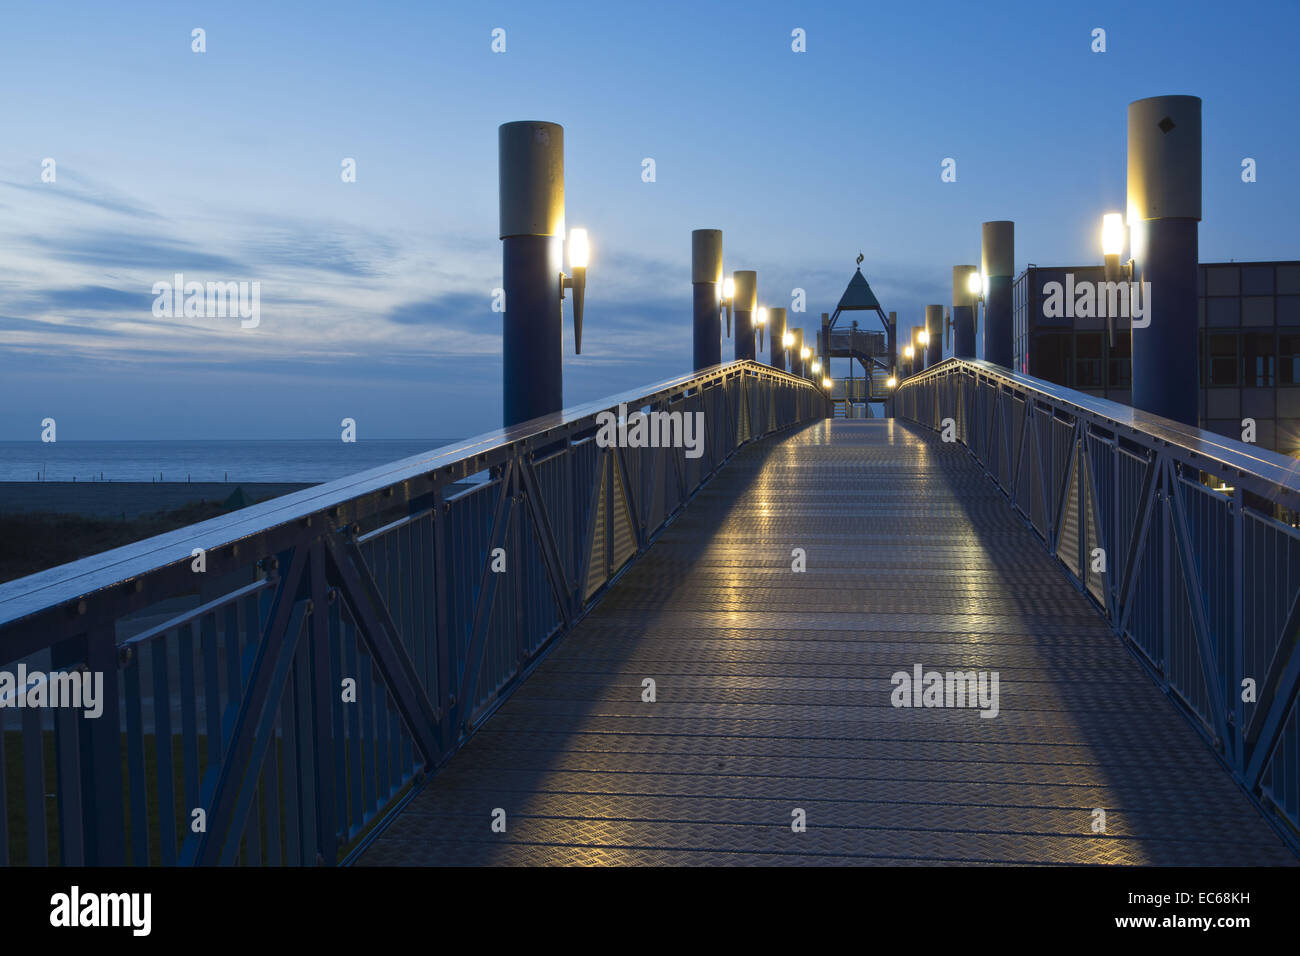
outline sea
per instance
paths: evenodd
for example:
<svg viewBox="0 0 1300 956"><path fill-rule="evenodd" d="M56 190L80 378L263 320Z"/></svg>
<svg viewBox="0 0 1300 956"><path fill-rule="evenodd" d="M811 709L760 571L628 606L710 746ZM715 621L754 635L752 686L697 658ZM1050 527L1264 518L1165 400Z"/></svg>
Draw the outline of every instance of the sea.
<svg viewBox="0 0 1300 956"><path fill-rule="evenodd" d="M0 441L0 481L47 481L282 482L311 483L328 481L451 444L458 439L438 438L430 439L362 440L347 443L337 440L77 441Z"/></svg>

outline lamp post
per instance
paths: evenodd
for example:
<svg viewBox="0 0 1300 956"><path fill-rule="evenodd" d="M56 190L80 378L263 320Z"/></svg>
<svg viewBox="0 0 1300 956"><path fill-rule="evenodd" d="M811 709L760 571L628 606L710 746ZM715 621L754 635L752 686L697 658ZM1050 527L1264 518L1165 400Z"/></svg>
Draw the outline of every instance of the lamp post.
<svg viewBox="0 0 1300 956"><path fill-rule="evenodd" d="M904 347L903 353L904 361L905 377L909 377L914 374L915 350L913 345L909 344Z"/></svg>
<svg viewBox="0 0 1300 956"><path fill-rule="evenodd" d="M756 304L756 273L752 271L737 271L733 273L734 283L734 303L735 315L734 356L736 360L755 360L754 332L752 319Z"/></svg>
<svg viewBox="0 0 1300 956"><path fill-rule="evenodd" d="M930 336L927 328L923 325L913 327L913 336L916 352L918 371L923 371L931 366L930 357Z"/></svg>
<svg viewBox="0 0 1300 956"><path fill-rule="evenodd" d="M805 376L804 364L803 329L792 329L793 337L790 354L790 370L794 375Z"/></svg>
<svg viewBox="0 0 1300 956"><path fill-rule="evenodd" d="M717 229L698 229L692 231L693 336L693 353L694 369L698 371L721 363L721 312L723 308L730 309L723 282L722 231Z"/></svg>
<svg viewBox="0 0 1300 956"><path fill-rule="evenodd" d="M982 224L982 255L981 270L984 283L985 316L984 347L984 360L1010 369L1014 361L1014 350L1012 312L1012 286L1014 270L1014 223L1010 221L990 221Z"/></svg>
<svg viewBox="0 0 1300 956"><path fill-rule="evenodd" d="M773 367L784 371L786 367L785 340L787 336L786 327L786 309L781 307L775 307L770 310L769 316L770 330L769 338L770 356L769 364Z"/></svg>
<svg viewBox="0 0 1300 956"><path fill-rule="evenodd" d="M768 320L769 309L759 306L755 313L755 325L758 337L757 348L755 355L756 360L763 347L764 335L764 330Z"/></svg>
<svg viewBox="0 0 1300 956"><path fill-rule="evenodd" d="M976 352L976 343L978 295L982 290L977 267L973 265L959 265L952 268L952 308L950 328L952 332L953 356L962 359L974 359Z"/></svg>
<svg viewBox="0 0 1300 956"><path fill-rule="evenodd" d="M502 242L503 280L506 307L503 317L503 424L507 427L558 411L563 407L562 366L563 301L565 289L573 290L575 353L580 353L588 251L586 230L574 229L569 237L570 276L563 272L565 223L564 190L563 128L556 123L528 121L502 124L499 128L499 235Z"/></svg>
<svg viewBox="0 0 1300 956"><path fill-rule="evenodd" d="M1196 427L1199 409L1197 267L1202 190L1201 100L1197 97L1176 95L1140 99L1128 105L1127 174L1127 203L1134 270L1129 302L1130 317L1135 313L1133 298L1142 295L1144 317L1132 320L1132 405L1138 408Z"/></svg>
<svg viewBox="0 0 1300 956"><path fill-rule="evenodd" d="M810 366L811 364L812 349L808 346L802 344L803 340L803 330L800 330L800 370L801 374L810 379L813 377Z"/></svg>

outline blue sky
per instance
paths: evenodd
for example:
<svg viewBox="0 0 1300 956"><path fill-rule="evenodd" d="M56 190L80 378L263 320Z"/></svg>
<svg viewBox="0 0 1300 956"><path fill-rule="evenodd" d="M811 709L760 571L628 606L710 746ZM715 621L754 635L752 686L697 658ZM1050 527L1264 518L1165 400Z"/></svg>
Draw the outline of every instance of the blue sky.
<svg viewBox="0 0 1300 956"><path fill-rule="evenodd" d="M593 243L582 356L575 357L566 324L565 399L570 405L689 370L691 229L723 228L726 270L756 269L761 302L789 307L792 288L807 290L809 330L835 305L859 254L884 308L917 325L927 304L949 301L952 264L978 262L981 221L1016 220L1018 266L1097 262L1100 214L1123 209L1127 103L1146 96L1185 92L1204 98L1204 213L1201 260L1299 259L1295 55L1298 3L1038 3L272 4L207 4L8 5L0 32L0 439L38 439L42 418L56 417L60 439L335 438L341 417L356 418L360 437L464 437L500 424L500 315L491 311L491 290L500 285L495 136L500 122L539 118L566 126L567 223L588 227ZM236 319L154 318L152 285L180 271L190 280L261 282L261 325L245 331ZM1241 159L1257 159L1258 182L1241 183ZM357 183L340 181L342 158L356 158ZM943 158L957 159L957 182L940 182ZM1107 52L1090 52L1093 28L1107 30ZM206 30L207 53L191 52L192 28ZM506 29L506 53L490 51L493 28ZM806 30L807 53L791 52L793 28ZM56 160L56 182L41 182L42 159ZM644 157L656 159L656 182L641 181Z"/></svg>

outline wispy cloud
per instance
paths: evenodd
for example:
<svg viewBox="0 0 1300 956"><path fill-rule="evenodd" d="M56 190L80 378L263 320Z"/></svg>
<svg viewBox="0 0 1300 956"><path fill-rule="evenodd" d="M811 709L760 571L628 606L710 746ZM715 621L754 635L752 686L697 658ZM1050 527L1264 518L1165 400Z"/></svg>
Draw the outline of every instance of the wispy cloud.
<svg viewBox="0 0 1300 956"><path fill-rule="evenodd" d="M56 180L52 183L28 183L0 178L0 186L59 204L69 204L86 206L112 213L138 219L159 220L160 216L146 204L104 182L96 180L73 168L60 164L56 169Z"/></svg>

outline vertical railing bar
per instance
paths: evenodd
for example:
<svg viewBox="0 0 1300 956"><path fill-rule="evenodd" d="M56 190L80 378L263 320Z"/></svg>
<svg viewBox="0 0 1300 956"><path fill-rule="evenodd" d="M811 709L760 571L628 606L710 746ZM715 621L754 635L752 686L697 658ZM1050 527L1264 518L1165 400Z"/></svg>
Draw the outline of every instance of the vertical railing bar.
<svg viewBox="0 0 1300 956"><path fill-rule="evenodd" d="M202 616L199 623L203 663L207 742L207 768L219 768L225 749L225 743L221 718L222 704L220 685L220 653L216 627L216 612Z"/></svg>
<svg viewBox="0 0 1300 956"><path fill-rule="evenodd" d="M243 645L240 638L241 633L239 609L236 604L230 604L223 609L225 621L224 634L224 645L226 656L227 693L229 702L234 703L242 700L244 691L244 676L245 666L242 661ZM252 645L260 638L260 630L255 628L249 631L248 644ZM246 622L250 627L252 622Z"/></svg>
<svg viewBox="0 0 1300 956"><path fill-rule="evenodd" d="M140 667L142 647L132 648L124 673L124 686L127 732L127 749L130 803L132 862L134 866L147 866L151 864L150 851L150 834L148 824L148 792L144 750Z"/></svg>
<svg viewBox="0 0 1300 956"><path fill-rule="evenodd" d="M287 866L296 867L302 864L301 848L302 801L300 793L299 729L297 725L297 698L298 692L296 668L290 663L280 706L280 715L282 722L284 747L282 767L283 772L286 846L285 861Z"/></svg>
<svg viewBox="0 0 1300 956"><path fill-rule="evenodd" d="M23 772L26 810L28 865L44 867L48 865L48 835L45 800L45 762L42 711L34 708L24 708L22 712Z"/></svg>
<svg viewBox="0 0 1300 956"><path fill-rule="evenodd" d="M302 864L308 866L317 865L319 851L317 821L322 796L319 792L316 775L318 738L313 705L317 688L313 687L311 657L315 649L316 631L315 619L320 610L317 604L313 613L304 619L302 626L306 631L306 639L299 644L292 664L298 724L297 733L299 758L297 779L301 816ZM320 564L313 555L310 569L313 573Z"/></svg>
<svg viewBox="0 0 1300 956"><path fill-rule="evenodd" d="M242 864L251 867L261 867L261 834L262 818L258 791L262 788L256 788L251 797L250 806L245 824L244 837L245 852L241 857ZM264 759L264 768L267 763Z"/></svg>
<svg viewBox="0 0 1300 956"><path fill-rule="evenodd" d="M342 622L344 652L346 656L346 672L348 677L353 680L357 698L347 709L348 723L347 746L348 777L351 807L349 837L355 836L363 826L365 809L364 785L366 776L363 760L364 737L361 728L361 720L366 708L366 688L362 681L358 664L357 637L350 616L344 616Z"/></svg>
<svg viewBox="0 0 1300 956"><path fill-rule="evenodd" d="M178 628L177 641L179 664L179 679L181 695L181 714L183 749L182 753L185 801L188 813L200 806L199 785L199 763L193 644L193 624L187 623Z"/></svg>
<svg viewBox="0 0 1300 956"><path fill-rule="evenodd" d="M163 866L174 866L177 858L177 820L176 816L168 666L168 657L166 647L167 636L163 635L149 644L154 696L154 736L156 759L160 848Z"/></svg>
<svg viewBox="0 0 1300 956"><path fill-rule="evenodd" d="M1230 741L1233 754L1233 764L1239 776L1246 770L1245 753L1245 737L1247 726L1243 696L1239 691L1245 676L1245 512L1244 489L1239 485L1234 488L1232 503L1229 507L1232 539L1232 652L1230 656L1232 670L1230 688L1233 699L1234 726Z"/></svg>
<svg viewBox="0 0 1300 956"><path fill-rule="evenodd" d="M335 778L335 803L334 816L336 841L347 832L348 810L347 724L342 698L343 660L342 651L341 604L335 591L331 590L328 611L329 636L328 641L329 667L329 697L331 704L331 722L332 732L330 736Z"/></svg>
<svg viewBox="0 0 1300 956"><path fill-rule="evenodd" d="M280 814L280 792L279 779L283 758L283 723L280 712L273 720L268 754L264 757L262 772L262 787L266 813L266 848L268 865L275 867L281 866L284 837Z"/></svg>
<svg viewBox="0 0 1300 956"><path fill-rule="evenodd" d="M55 794L59 841L59 859L62 866L84 866L82 790L78 725L79 711L70 707L54 707L53 726L56 760L56 787Z"/></svg>
<svg viewBox="0 0 1300 956"><path fill-rule="evenodd" d="M240 645L240 683L242 688L248 688L256 653L257 645L260 641L263 630L262 615L259 604L260 594L250 594L243 599L242 606L243 627Z"/></svg>
<svg viewBox="0 0 1300 956"><path fill-rule="evenodd" d="M6 727L5 708L0 708L0 867L6 867L10 864L9 841L9 832L7 762L5 739L7 732Z"/></svg>
<svg viewBox="0 0 1300 956"><path fill-rule="evenodd" d="M334 703L338 696L332 686L332 644L329 616L332 609L326 577L324 546L319 540L312 544L310 570L311 575L312 613L309 619L310 628L302 656L305 681L310 681L311 692L304 702L312 730L310 749L311 771L307 778L313 785L313 799L307 803L313 815L307 832L314 839L314 862L333 866L337 861L337 788L342 782L336 779Z"/></svg>
<svg viewBox="0 0 1300 956"><path fill-rule="evenodd" d="M381 733L382 708L386 705L383 699L383 688L378 685L373 659L367 652L362 661L362 668L366 678L364 686L369 719L365 734L372 750L373 759L368 767L373 772L368 776L367 817L377 812L383 798L383 783L387 778L387 756Z"/></svg>

